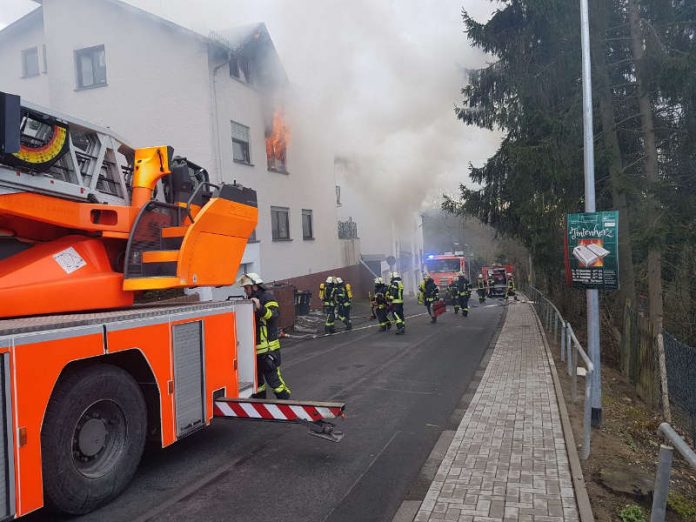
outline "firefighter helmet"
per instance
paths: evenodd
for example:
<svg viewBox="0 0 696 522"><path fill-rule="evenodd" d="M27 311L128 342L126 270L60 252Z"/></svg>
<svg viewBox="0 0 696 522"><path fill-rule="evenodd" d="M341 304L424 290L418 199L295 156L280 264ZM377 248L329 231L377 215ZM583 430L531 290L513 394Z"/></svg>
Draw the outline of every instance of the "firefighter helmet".
<svg viewBox="0 0 696 522"><path fill-rule="evenodd" d="M240 286L244 286L259 285L263 283L262 278L258 274L254 273L246 273L241 277L239 282Z"/></svg>
<svg viewBox="0 0 696 522"><path fill-rule="evenodd" d="M328 276L326 280L326 284L332 284L334 283L334 279L333 276Z"/></svg>
<svg viewBox="0 0 696 522"><path fill-rule="evenodd" d="M466 275L461 271L459 272L458 272L457 276L459 277L463 277Z"/></svg>
<svg viewBox="0 0 696 522"><path fill-rule="evenodd" d="M396 279L400 279L400 274L397 272L392 272L391 274L391 278L392 280Z"/></svg>
<svg viewBox="0 0 696 522"><path fill-rule="evenodd" d="M483 279L483 275L481 274L479 274L478 277L478 279Z"/></svg>
<svg viewBox="0 0 696 522"><path fill-rule="evenodd" d="M511 277L512 275L512 273L508 273L510 272L506 273L507 278L508 277Z"/></svg>
<svg viewBox="0 0 696 522"><path fill-rule="evenodd" d="M382 277L377 277L374 279L374 283L377 284L383 284L384 282Z"/></svg>
<svg viewBox="0 0 696 522"><path fill-rule="evenodd" d="M335 283L338 284L342 284L343 282L342 278L340 277L335 277L334 280Z"/></svg>

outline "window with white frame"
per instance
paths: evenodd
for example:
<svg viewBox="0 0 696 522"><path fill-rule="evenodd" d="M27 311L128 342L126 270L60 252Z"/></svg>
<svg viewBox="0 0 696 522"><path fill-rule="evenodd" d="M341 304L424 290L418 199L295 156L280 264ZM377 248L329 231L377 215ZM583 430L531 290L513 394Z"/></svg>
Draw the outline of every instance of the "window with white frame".
<svg viewBox="0 0 696 522"><path fill-rule="evenodd" d="M302 218L303 240L309 240L314 239L313 230L313 210L303 209L302 212Z"/></svg>
<svg viewBox="0 0 696 522"><path fill-rule="evenodd" d="M231 122L232 132L233 156L235 162L251 165L249 137L250 133L248 127L233 121Z"/></svg>
<svg viewBox="0 0 696 522"><path fill-rule="evenodd" d="M283 207L271 207L272 229L272 241L279 241L290 240L289 213L289 208Z"/></svg>
<svg viewBox="0 0 696 522"><path fill-rule="evenodd" d="M77 88L82 89L105 86L107 83L106 74L105 51L104 45L100 45L92 47L81 49L75 51L75 58L77 74Z"/></svg>
<svg viewBox="0 0 696 522"><path fill-rule="evenodd" d="M39 55L37 46L32 48L26 49L21 52L22 60L22 76L26 78L40 75L39 74Z"/></svg>

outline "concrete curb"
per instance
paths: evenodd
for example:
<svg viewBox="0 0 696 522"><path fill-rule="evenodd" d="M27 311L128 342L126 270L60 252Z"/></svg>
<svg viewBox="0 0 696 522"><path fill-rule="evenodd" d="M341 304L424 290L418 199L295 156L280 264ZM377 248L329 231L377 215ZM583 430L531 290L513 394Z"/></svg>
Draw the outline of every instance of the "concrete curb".
<svg viewBox="0 0 696 522"><path fill-rule="evenodd" d="M567 451L572 480L575 492L576 501L581 522L594 522L594 517L588 495L580 461L578 454L566 405L561 385L545 331L534 307L530 304L537 322L537 326L541 334L544 344L546 354L554 385Z"/></svg>
<svg viewBox="0 0 696 522"><path fill-rule="evenodd" d="M460 399L457 407L453 412L450 422L455 425L459 425L476 393L495 348L507 315L507 307L502 315L487 347L482 356L478 367L467 389ZM449 448L451 442L456 432L456 428L452 430L444 430L441 434L428 457L417 475L426 479L431 484ZM423 499L406 498L400 505L391 522L413 522L420 508Z"/></svg>

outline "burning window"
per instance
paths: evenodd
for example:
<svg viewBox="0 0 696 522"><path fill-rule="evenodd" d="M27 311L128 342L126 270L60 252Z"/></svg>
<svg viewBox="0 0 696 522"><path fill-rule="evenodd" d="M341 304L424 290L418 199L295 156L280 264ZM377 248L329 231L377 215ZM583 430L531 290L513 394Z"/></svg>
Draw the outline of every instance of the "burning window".
<svg viewBox="0 0 696 522"><path fill-rule="evenodd" d="M266 134L266 149L268 166L268 170L287 173L286 157L289 138L289 131L286 125L281 111L277 110L274 114L272 128Z"/></svg>

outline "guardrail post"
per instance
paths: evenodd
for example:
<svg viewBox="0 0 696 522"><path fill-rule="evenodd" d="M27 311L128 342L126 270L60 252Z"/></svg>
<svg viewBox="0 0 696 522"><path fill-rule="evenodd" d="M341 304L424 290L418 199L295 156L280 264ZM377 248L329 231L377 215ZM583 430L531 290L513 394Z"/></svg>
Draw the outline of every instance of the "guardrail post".
<svg viewBox="0 0 696 522"><path fill-rule="evenodd" d="M584 405L583 432L583 440L581 456L582 460L587 460L589 458L591 445L591 381L589 373L586 376L586 381Z"/></svg>
<svg viewBox="0 0 696 522"><path fill-rule="evenodd" d="M553 324L553 337L555 343L558 333L558 315L554 313L553 315L554 319Z"/></svg>
<svg viewBox="0 0 696 522"><path fill-rule="evenodd" d="M574 342L569 355L569 363L571 371L571 398L573 402L577 402L577 347ZM588 383L590 379L589 372L586 372L585 378Z"/></svg>
<svg viewBox="0 0 696 522"><path fill-rule="evenodd" d="M567 364L567 373L570 377L572 374L572 362L573 358L572 353L573 347L572 343L571 332L572 328L569 323L566 330L567 336L566 343L567 357L566 355Z"/></svg>
<svg viewBox="0 0 696 522"><path fill-rule="evenodd" d="M565 361L566 357L566 352L565 354L566 348L567 327L565 321L562 321L561 332L561 353L560 357L562 362Z"/></svg>
<svg viewBox="0 0 696 522"><path fill-rule="evenodd" d="M660 448L659 457L659 462L656 475L650 522L664 522L666 515L666 508L673 455L673 447L662 444Z"/></svg>

